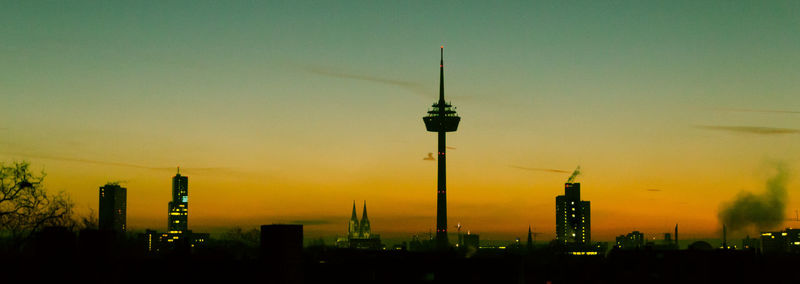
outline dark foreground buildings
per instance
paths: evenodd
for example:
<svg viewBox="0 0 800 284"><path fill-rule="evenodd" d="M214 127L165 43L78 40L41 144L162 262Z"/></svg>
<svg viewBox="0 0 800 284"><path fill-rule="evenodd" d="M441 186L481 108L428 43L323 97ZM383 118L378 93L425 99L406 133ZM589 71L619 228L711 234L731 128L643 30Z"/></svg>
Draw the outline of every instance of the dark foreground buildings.
<svg viewBox="0 0 800 284"><path fill-rule="evenodd" d="M625 235L621 235L616 237L615 244L615 248L624 249L634 249L643 248L645 244L645 239L644 234L638 231L634 231Z"/></svg>
<svg viewBox="0 0 800 284"><path fill-rule="evenodd" d="M303 283L304 274L302 269L303 259L303 225L288 224L261 225L261 238L260 242L261 256L267 272L261 280L267 280L268 283Z"/></svg>
<svg viewBox="0 0 800 284"><path fill-rule="evenodd" d="M211 283L456 283L722 283L800 283L800 275L793 272L800 261L800 254L762 254L749 250L731 250L715 249L708 245L704 248L681 250L638 249L634 250L612 250L606 255L569 255L554 249L542 247L530 251L506 249L480 249L475 252L442 251L370 250L337 249L328 247L303 247L303 229L301 225L268 225L261 227L260 254L253 258L240 258L224 253L225 247L213 247L211 251L203 250L196 254L151 256L130 254L116 254L105 257L87 253L80 247L84 234L77 236L67 228L48 228L37 234L26 247L32 253L27 256L0 254L4 283L74 282L87 283L102 282Z"/></svg>
<svg viewBox="0 0 800 284"><path fill-rule="evenodd" d="M100 230L111 231L118 233L125 233L127 229L126 226L126 192L127 190L116 183L109 183L99 188L99 199L98 226Z"/></svg>
<svg viewBox="0 0 800 284"><path fill-rule="evenodd" d="M800 229L794 229L788 228L783 231L769 232L761 232L761 249L764 254L777 254L800 253ZM751 246L755 246L753 241L748 241Z"/></svg>

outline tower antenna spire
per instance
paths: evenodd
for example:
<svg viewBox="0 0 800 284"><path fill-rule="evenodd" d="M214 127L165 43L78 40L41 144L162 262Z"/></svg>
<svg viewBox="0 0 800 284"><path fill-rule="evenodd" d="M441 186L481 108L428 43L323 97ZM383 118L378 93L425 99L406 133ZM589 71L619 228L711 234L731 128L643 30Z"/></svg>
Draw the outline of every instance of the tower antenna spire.
<svg viewBox="0 0 800 284"><path fill-rule="evenodd" d="M444 104L444 71L443 64L444 66L443 59L443 44L440 48L440 89L439 102L440 104Z"/></svg>

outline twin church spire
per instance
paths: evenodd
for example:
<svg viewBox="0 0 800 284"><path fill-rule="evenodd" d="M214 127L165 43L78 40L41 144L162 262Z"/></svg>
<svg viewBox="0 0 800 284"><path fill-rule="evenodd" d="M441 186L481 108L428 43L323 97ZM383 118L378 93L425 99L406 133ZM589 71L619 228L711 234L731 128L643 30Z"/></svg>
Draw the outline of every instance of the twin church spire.
<svg viewBox="0 0 800 284"><path fill-rule="evenodd" d="M366 204L365 200L364 203L361 220L359 221L356 211L356 206L354 200L352 211L351 218L348 225L348 236L352 238L368 238L371 234L370 222L368 218Z"/></svg>

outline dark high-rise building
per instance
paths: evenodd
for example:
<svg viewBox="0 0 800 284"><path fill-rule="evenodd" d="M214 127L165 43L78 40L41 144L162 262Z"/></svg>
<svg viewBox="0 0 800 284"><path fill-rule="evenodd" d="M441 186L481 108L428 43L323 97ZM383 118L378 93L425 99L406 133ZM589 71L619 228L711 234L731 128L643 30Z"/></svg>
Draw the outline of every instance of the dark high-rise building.
<svg viewBox="0 0 800 284"><path fill-rule="evenodd" d="M172 179L172 188L171 201L168 202L168 216L167 232L163 233L158 233L153 230L146 230L145 233L138 235L147 252L153 253L160 252L192 252L196 249L205 247L210 235L206 233L195 233L188 229L188 177L180 174L180 168L178 168L176 174Z"/></svg>
<svg viewBox="0 0 800 284"><path fill-rule="evenodd" d="M168 204L168 234L182 234L188 231L188 177L181 175L178 167L178 171L172 180L172 200Z"/></svg>
<svg viewBox="0 0 800 284"><path fill-rule="evenodd" d="M438 148L437 157L438 161L437 210L436 237L437 248L442 249L449 246L447 231L446 186L446 132L452 132L456 131L460 121L460 117L456 113L455 108L444 100L444 79L443 56L443 45L440 51L440 89L439 100L432 105L432 109L428 111L428 115L422 118L428 132L438 132Z"/></svg>
<svg viewBox="0 0 800 284"><path fill-rule="evenodd" d="M99 229L113 231L123 233L126 231L126 189L115 183L109 183L99 188Z"/></svg>
<svg viewBox="0 0 800 284"><path fill-rule="evenodd" d="M571 183L565 183L565 194L556 197L556 240L565 244L585 245L591 243L590 214L590 201L581 201L580 194L580 183Z"/></svg>

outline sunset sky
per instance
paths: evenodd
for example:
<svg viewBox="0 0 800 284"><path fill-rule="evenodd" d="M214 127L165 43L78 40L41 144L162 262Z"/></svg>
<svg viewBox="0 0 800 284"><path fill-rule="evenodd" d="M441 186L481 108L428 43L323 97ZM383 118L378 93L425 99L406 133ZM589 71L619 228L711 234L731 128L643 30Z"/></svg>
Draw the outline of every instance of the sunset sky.
<svg viewBox="0 0 800 284"><path fill-rule="evenodd" d="M47 171L46 188L70 193L81 215L98 206L98 187L109 181L122 181L127 190L129 228L165 230L171 180L177 166L189 177L190 227L196 231L284 222L304 222L307 236L344 235L352 204L366 200L374 234L403 239L435 227L436 162L422 160L436 149L436 135L425 131L422 117L438 95L439 47L444 44L446 95L463 118L457 132L448 134L448 202L450 231L459 223L484 239L524 238L530 223L544 240L555 238L554 202L569 174L528 169L554 169L568 172L581 165L582 199L591 201L593 240L607 240L636 229L651 235L669 231L679 222L682 238L715 237L720 228L716 211L741 191L762 192L777 162L789 167L787 218L794 218L800 200L800 46L800 1L523 1L511 3L446 1L165 1L0 1L0 162L30 161L34 169ZM784 226L800 226L800 222L787 221Z"/></svg>

